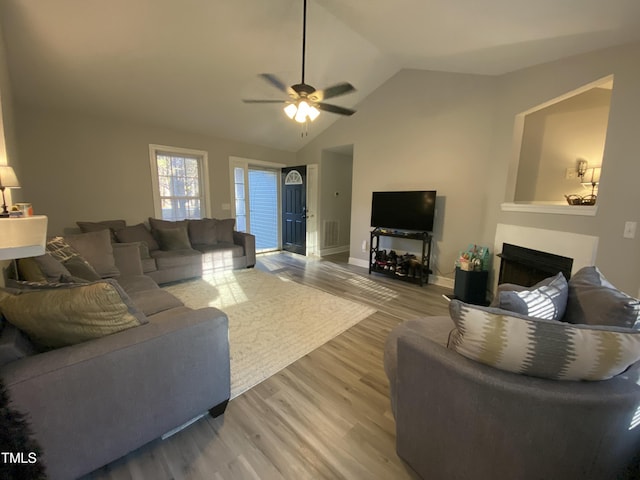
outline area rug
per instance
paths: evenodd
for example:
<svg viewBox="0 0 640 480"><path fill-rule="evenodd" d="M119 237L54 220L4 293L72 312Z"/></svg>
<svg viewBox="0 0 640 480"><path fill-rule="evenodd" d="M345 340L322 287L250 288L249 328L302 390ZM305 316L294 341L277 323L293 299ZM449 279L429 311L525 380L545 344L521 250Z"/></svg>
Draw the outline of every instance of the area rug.
<svg viewBox="0 0 640 480"><path fill-rule="evenodd" d="M231 369L231 399L236 397L353 326L373 313L374 309L257 269L248 269L207 274L203 278L163 287L191 308L215 307L224 311L229 318L229 326Z"/></svg>

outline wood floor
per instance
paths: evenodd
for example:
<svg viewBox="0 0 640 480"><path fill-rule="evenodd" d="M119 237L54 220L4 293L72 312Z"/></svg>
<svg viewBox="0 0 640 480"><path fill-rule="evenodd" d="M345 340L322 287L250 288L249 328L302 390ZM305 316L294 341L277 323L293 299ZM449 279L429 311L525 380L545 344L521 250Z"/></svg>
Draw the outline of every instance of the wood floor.
<svg viewBox="0 0 640 480"><path fill-rule="evenodd" d="M229 403L226 413L216 419L206 416L163 442L158 440L87 476L86 480L253 479L410 479L417 478L395 453L395 427L388 396L388 383L383 370L383 343L390 329L403 320L424 316L446 314L447 306L441 295L452 291L432 285L422 287L379 275L368 275L365 269L346 264L346 256L336 256L317 261L286 253L260 255L256 268L288 277L300 283L315 287L336 295L372 306L378 311L365 320Z"/></svg>

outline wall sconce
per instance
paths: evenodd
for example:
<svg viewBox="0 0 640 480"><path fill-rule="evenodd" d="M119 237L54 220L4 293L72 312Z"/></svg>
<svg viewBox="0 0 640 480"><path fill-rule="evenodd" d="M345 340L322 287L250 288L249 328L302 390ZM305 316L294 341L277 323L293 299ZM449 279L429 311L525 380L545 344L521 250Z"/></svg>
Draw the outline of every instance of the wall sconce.
<svg viewBox="0 0 640 480"><path fill-rule="evenodd" d="M587 160L581 159L577 159L576 168L577 174L581 181L582 182L586 173L588 168L588 164Z"/></svg>

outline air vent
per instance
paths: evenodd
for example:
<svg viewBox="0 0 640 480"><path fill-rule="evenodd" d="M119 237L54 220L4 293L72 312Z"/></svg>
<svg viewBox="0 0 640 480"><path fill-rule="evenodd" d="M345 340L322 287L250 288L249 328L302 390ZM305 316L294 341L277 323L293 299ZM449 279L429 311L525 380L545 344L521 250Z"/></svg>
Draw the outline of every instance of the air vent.
<svg viewBox="0 0 640 480"><path fill-rule="evenodd" d="M323 225L324 237L323 247L325 248L338 246L339 236L339 222L336 220L325 220Z"/></svg>

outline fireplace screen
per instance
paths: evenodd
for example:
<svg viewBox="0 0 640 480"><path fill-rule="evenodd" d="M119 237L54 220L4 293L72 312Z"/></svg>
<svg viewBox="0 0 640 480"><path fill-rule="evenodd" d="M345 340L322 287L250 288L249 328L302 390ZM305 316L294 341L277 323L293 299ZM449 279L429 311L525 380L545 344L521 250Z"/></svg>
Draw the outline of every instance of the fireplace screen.
<svg viewBox="0 0 640 480"><path fill-rule="evenodd" d="M498 284L511 283L526 286L531 286L544 279L562 272L567 280L570 279L573 259L566 257L505 243L503 243L502 252L497 256L501 258Z"/></svg>

